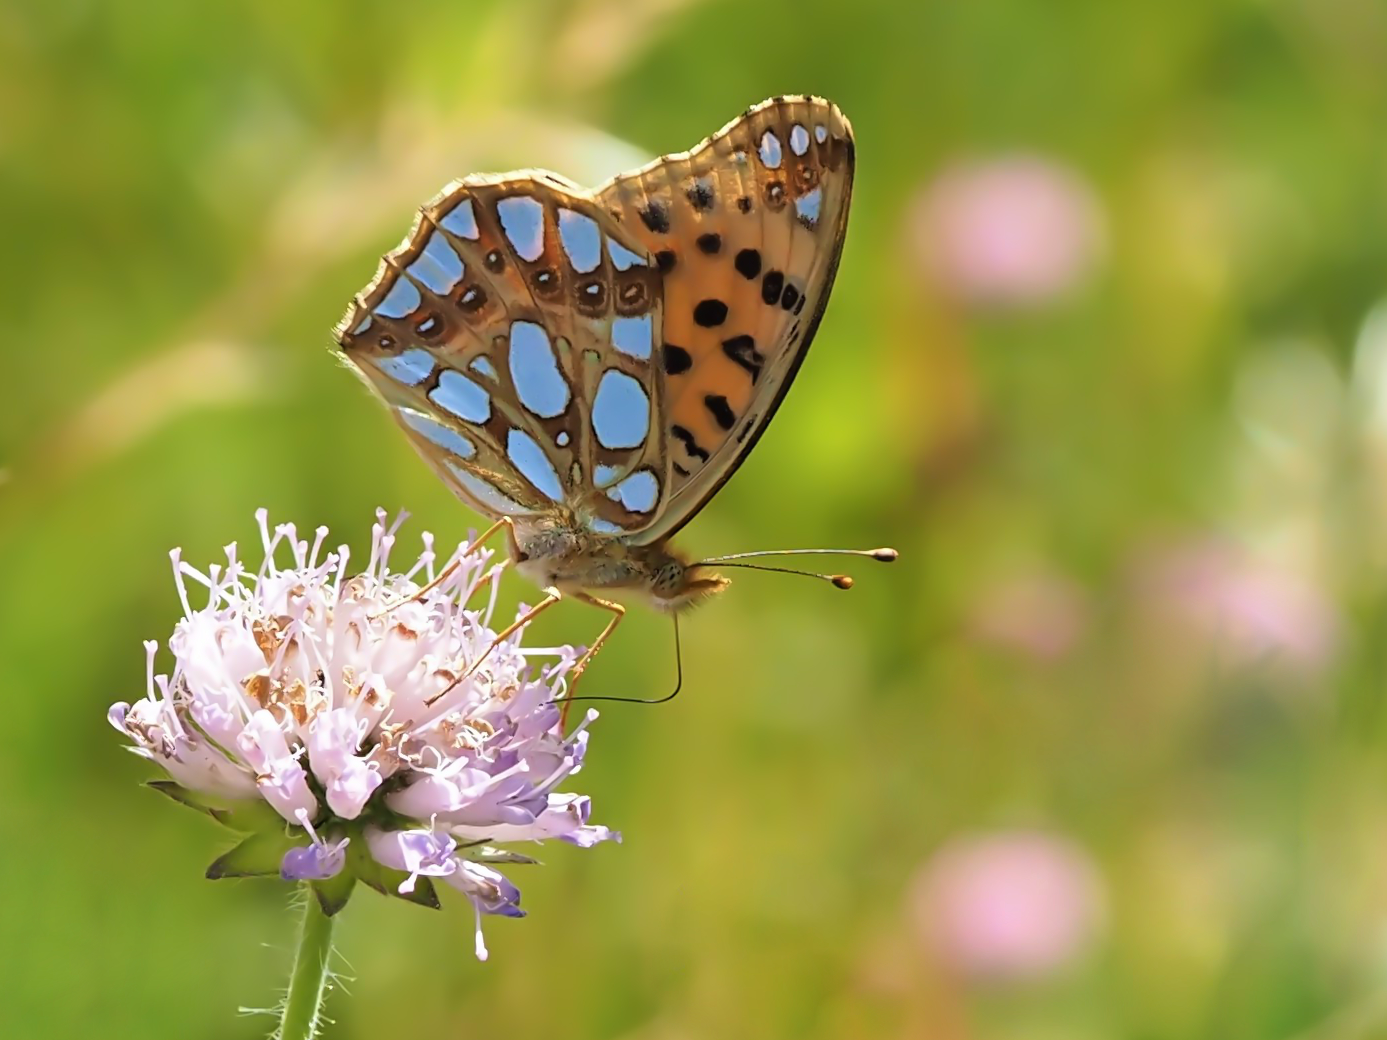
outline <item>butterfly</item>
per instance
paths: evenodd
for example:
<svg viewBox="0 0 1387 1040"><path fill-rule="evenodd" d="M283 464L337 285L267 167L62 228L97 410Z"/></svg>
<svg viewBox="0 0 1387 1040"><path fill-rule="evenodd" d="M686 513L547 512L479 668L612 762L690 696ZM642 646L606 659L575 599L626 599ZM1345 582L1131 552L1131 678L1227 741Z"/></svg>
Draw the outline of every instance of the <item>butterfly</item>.
<svg viewBox="0 0 1387 1040"><path fill-rule="evenodd" d="M668 155L589 190L541 169L465 177L423 206L408 237L389 254L333 332L343 356L380 398L419 453L462 501L506 528L511 562L547 594L516 626L566 595L608 610L614 616L575 668L574 680L620 621L625 607L600 595L635 594L672 615L723 590L729 582L709 565L741 566L755 552L692 562L668 544L744 462L785 396L823 317L845 240L855 161L852 129L836 105L817 97L785 96L759 103L687 153ZM894 549L842 551L894 560ZM847 588L846 575L818 575Z"/></svg>

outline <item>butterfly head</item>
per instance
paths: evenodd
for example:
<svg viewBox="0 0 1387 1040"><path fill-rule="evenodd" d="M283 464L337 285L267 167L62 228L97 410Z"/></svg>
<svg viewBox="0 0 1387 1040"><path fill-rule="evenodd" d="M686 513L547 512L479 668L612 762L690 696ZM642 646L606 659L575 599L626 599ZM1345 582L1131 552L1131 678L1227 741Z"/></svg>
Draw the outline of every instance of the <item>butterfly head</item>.
<svg viewBox="0 0 1387 1040"><path fill-rule="evenodd" d="M665 559L657 563L652 573L649 589L652 603L657 609L665 612L676 613L695 605L724 590L730 583L729 579L723 577L702 566L687 563L663 550L657 550L665 554Z"/></svg>

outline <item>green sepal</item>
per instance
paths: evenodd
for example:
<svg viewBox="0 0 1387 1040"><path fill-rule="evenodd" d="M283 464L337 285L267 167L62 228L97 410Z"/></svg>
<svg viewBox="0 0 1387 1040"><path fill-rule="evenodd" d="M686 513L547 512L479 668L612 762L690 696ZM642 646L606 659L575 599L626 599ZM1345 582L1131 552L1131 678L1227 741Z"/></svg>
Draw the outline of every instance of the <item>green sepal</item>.
<svg viewBox="0 0 1387 1040"><path fill-rule="evenodd" d="M145 782L145 786L170 798L180 804L206 814L226 826L231 815L225 807L207 802L203 794L188 789L171 780L151 780Z"/></svg>
<svg viewBox="0 0 1387 1040"><path fill-rule="evenodd" d="M183 805L205 814L232 830L247 834L284 828L284 819L262 799L250 799L228 803L218 801L215 797L186 788L171 780L150 780L144 785Z"/></svg>
<svg viewBox="0 0 1387 1040"><path fill-rule="evenodd" d="M221 809L226 825L230 828L243 834L273 833L283 836L288 825L283 817L266 802L260 799L253 799L234 803ZM285 836L285 841L291 844L290 840ZM302 836L301 830L294 828Z"/></svg>
<svg viewBox="0 0 1387 1040"><path fill-rule="evenodd" d="M284 855L293 845L295 841L281 831L251 834L232 849L218 858L207 868L206 877L212 879L239 877L279 876Z"/></svg>
<svg viewBox="0 0 1387 1040"><path fill-rule="evenodd" d="M410 876L405 872L388 868L371 857L364 841L354 841L347 847L347 870L358 879L381 894L401 899L433 909L441 908L434 886L428 877L418 877L412 891L405 893L399 891L399 885Z"/></svg>
<svg viewBox="0 0 1387 1040"><path fill-rule="evenodd" d="M405 872L395 871L387 869L386 874L396 875L399 879L389 893L393 896L427 908L438 910L442 908L432 881L429 877L423 876L416 878L414 887L410 893L401 893L397 885L409 877Z"/></svg>
<svg viewBox="0 0 1387 1040"><path fill-rule="evenodd" d="M345 907L358 879L345 869L332 877L310 882L310 886L324 914L329 917L333 916Z"/></svg>

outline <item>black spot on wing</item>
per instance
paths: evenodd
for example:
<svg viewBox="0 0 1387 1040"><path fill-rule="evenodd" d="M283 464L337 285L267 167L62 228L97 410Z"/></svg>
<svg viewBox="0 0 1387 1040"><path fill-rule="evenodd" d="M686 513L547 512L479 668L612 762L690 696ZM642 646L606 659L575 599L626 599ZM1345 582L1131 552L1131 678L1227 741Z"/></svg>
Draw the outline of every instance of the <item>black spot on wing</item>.
<svg viewBox="0 0 1387 1040"><path fill-rule="evenodd" d="M671 434L684 445L686 452L692 457L704 462L709 460L710 454L698 445L692 433L681 425L672 425Z"/></svg>
<svg viewBox="0 0 1387 1040"><path fill-rule="evenodd" d="M670 226L668 206L660 200L652 200L643 208L639 212L640 218L647 228L653 233L662 234L668 233Z"/></svg>
<svg viewBox="0 0 1387 1040"><path fill-rule="evenodd" d="M690 353L685 349L679 346L666 343L663 348L664 367L667 374L676 375L688 371L692 362Z"/></svg>
<svg viewBox="0 0 1387 1040"><path fill-rule="evenodd" d="M693 314L694 320L699 326L707 328L720 326L727 319L728 309L726 302L716 299L704 299L695 306Z"/></svg>
<svg viewBox="0 0 1387 1040"><path fill-rule="evenodd" d="M731 430L735 424L736 418L725 395L705 395L704 402L706 407L720 427L725 430Z"/></svg>
<svg viewBox="0 0 1387 1040"><path fill-rule="evenodd" d="M765 276L762 283L762 296L763 302L769 305L777 303L781 296L784 286L784 277L781 271L771 270Z"/></svg>
<svg viewBox="0 0 1387 1040"><path fill-rule="evenodd" d="M734 266L738 273L748 280L754 279L760 274L762 263L760 252L753 248L747 248L739 251L734 261Z"/></svg>
<svg viewBox="0 0 1387 1040"><path fill-rule="evenodd" d="M754 338L749 335L738 335L722 342L722 348L726 356L749 373L754 384L758 379L764 365L764 358L757 349Z"/></svg>
<svg viewBox="0 0 1387 1040"><path fill-rule="evenodd" d="M714 201L713 192L709 186L700 182L695 182L686 190L686 196L694 209L701 212L712 209Z"/></svg>

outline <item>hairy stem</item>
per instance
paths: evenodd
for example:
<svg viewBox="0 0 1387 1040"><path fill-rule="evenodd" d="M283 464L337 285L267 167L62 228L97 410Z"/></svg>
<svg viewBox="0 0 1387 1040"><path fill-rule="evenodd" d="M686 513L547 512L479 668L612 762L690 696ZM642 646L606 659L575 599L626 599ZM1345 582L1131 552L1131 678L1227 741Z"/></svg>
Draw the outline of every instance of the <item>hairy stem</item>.
<svg viewBox="0 0 1387 1040"><path fill-rule="evenodd" d="M314 1040L319 1034L323 1005L330 977L328 964L332 951L332 938L335 918L325 915L317 899L308 886L304 885L301 892L302 912L298 946L278 1030L274 1040Z"/></svg>

